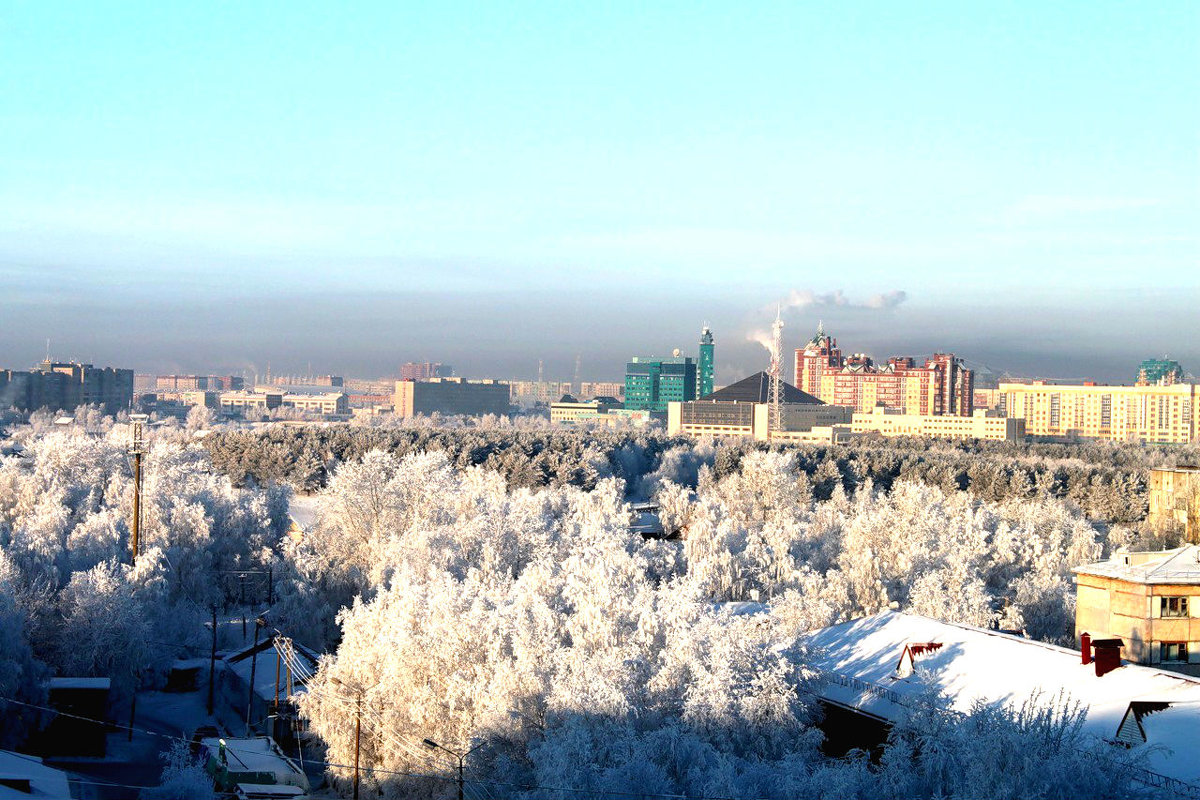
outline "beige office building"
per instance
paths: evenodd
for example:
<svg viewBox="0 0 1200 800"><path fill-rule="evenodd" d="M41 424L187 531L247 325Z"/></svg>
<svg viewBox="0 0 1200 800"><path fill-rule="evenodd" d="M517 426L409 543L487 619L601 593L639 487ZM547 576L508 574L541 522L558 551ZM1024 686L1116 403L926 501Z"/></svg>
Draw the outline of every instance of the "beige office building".
<svg viewBox="0 0 1200 800"><path fill-rule="evenodd" d="M878 407L868 413L857 413L853 414L852 431L857 434L875 433L885 436L922 436L957 439L973 439L1011 441L1022 440L1025 435L1025 421L1021 419L1000 417L983 410L977 410L969 417L942 415L926 415L904 414L897 410Z"/></svg>
<svg viewBox="0 0 1200 800"><path fill-rule="evenodd" d="M999 411L1005 417L1024 419L1027 434L1038 436L1073 436L1145 443L1182 444L1197 441L1197 385L1191 384L1136 386L1112 386L1087 383L1080 385L1061 385L1036 382L1029 384L1001 383Z"/></svg>
<svg viewBox="0 0 1200 800"><path fill-rule="evenodd" d="M329 393L307 394L295 393L285 394L282 399L282 405L306 412L327 415L349 415L348 395L343 392L331 392Z"/></svg>
<svg viewBox="0 0 1200 800"><path fill-rule="evenodd" d="M1167 551L1120 553L1109 561L1074 568L1077 585L1075 636L1088 633L1093 639L1115 637L1123 639L1125 657L1135 662L1200 675L1200 546L1191 545Z"/></svg>
<svg viewBox="0 0 1200 800"><path fill-rule="evenodd" d="M504 415L510 412L510 389L509 384L492 380L469 381L456 377L452 378L434 378L427 381L399 381L395 382L394 412L397 416L406 417L429 414L480 416L489 414Z"/></svg>
<svg viewBox="0 0 1200 800"><path fill-rule="evenodd" d="M256 392L240 391L238 392L221 392L219 396L220 407L223 412L243 412L247 411L260 412L265 412L283 405L283 392Z"/></svg>

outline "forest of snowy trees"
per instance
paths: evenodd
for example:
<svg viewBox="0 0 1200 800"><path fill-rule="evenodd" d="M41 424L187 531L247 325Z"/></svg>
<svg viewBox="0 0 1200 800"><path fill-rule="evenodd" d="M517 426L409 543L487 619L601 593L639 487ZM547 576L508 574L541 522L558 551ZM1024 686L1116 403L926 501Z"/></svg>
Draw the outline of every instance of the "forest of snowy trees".
<svg viewBox="0 0 1200 800"><path fill-rule="evenodd" d="M208 609L236 602L240 569L273 575L271 625L327 655L299 703L333 765L353 763L354 686L362 690L364 792L389 796L453 796L452 761L420 744L425 738L466 753L471 796L580 796L605 792L639 796L736 797L1130 796L1139 793L1122 767L1131 754L1083 739L1073 708L980 709L965 717L920 710L894 729L883 757L828 758L821 752L820 714L799 633L890 607L951 621L1023 630L1032 638L1069 643L1074 615L1070 568L1120 549L1174 545L1179 533L1144 525L1146 466L1189 454L1107 445L980 446L910 441L786 449L672 439L651 433L556 432L495 426L275 427L260 431L215 431L197 440L184 425L155 428L148 457L141 557L128 563L132 488L126 423L87 417L65 431L38 419L10 426L0 467L0 696L41 704L48 674L111 676L116 699L161 683L171 660L204 641ZM654 499L674 540L645 539L629 530L629 498ZM317 518L302 540L286 537L289 497L311 491ZM0 723L0 746L16 744L42 720L9 704ZM330 767L342 787L349 770Z"/></svg>

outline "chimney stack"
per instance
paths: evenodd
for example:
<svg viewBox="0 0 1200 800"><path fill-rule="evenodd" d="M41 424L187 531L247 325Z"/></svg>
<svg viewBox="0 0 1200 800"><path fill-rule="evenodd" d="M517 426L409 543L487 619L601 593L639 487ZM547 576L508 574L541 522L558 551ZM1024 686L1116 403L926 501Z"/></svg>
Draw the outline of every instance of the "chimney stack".
<svg viewBox="0 0 1200 800"><path fill-rule="evenodd" d="M1081 650L1081 663L1086 666L1092 662L1091 645L1091 638L1089 633L1085 632L1080 636Z"/></svg>
<svg viewBox="0 0 1200 800"><path fill-rule="evenodd" d="M1120 652L1124 642L1118 638L1092 640L1091 644L1094 650L1095 675L1100 677L1120 667L1121 663Z"/></svg>

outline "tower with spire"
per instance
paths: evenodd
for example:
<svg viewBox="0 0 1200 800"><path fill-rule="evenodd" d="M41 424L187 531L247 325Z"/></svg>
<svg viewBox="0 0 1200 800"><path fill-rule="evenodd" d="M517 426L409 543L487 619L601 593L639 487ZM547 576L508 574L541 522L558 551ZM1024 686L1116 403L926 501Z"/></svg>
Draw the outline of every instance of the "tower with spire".
<svg viewBox="0 0 1200 800"><path fill-rule="evenodd" d="M702 329L699 345L696 398L702 398L712 393L714 389L714 341L712 332L706 324Z"/></svg>

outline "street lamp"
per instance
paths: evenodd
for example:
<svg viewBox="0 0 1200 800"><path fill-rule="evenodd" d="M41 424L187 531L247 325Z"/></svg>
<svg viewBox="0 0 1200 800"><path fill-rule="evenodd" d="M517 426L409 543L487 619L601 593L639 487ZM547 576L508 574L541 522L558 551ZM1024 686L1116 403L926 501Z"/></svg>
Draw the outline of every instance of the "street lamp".
<svg viewBox="0 0 1200 800"><path fill-rule="evenodd" d="M343 680L335 676L331 678L331 682L355 695L355 750L353 796L354 800L359 800L360 775L359 766L362 699L364 692L362 687L352 682Z"/></svg>
<svg viewBox="0 0 1200 800"><path fill-rule="evenodd" d="M458 788L458 800L464 800L464 763L466 758L473 752L483 746L483 742L469 749L464 753L459 753L441 745L431 739L425 738L421 741L428 749L439 749L444 751L456 758L458 762L458 776L457 780Z"/></svg>

